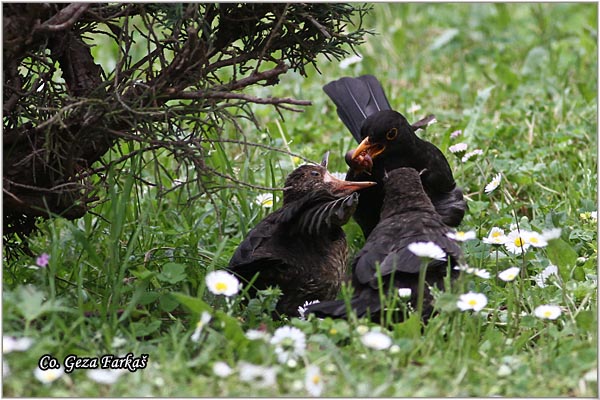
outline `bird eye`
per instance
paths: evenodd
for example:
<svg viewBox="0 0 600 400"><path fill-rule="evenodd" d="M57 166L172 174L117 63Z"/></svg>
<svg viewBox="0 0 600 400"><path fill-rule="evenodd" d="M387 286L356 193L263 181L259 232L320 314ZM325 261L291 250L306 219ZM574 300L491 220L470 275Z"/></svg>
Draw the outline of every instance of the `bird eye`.
<svg viewBox="0 0 600 400"><path fill-rule="evenodd" d="M386 139L391 141L392 140L393 140L397 137L398 133L398 132L397 128L391 128L386 134Z"/></svg>
<svg viewBox="0 0 600 400"><path fill-rule="evenodd" d="M311 171L311 175L317 177L315 176L320 176L320 173L316 171Z"/></svg>

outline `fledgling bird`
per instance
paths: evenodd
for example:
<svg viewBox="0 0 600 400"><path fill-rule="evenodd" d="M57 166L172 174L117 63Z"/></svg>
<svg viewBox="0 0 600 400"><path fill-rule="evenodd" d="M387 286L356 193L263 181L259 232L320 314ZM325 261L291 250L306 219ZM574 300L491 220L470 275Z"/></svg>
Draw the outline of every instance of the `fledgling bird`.
<svg viewBox="0 0 600 400"><path fill-rule="evenodd" d="M320 165L302 165L288 175L285 183L282 207L269 215L251 230L235 252L227 268L247 283L258 274L252 285L251 296L255 291L278 285L283 293L276 306L276 312L290 316L298 316L298 307L303 305L306 301L319 300L332 300L336 298L345 274L347 251L347 246L344 232L341 227L349 220L358 203L358 190L375 185L375 182L357 182L340 180L331 175L327 170L328 152Z"/></svg>
<svg viewBox="0 0 600 400"><path fill-rule="evenodd" d="M422 172L421 177L426 192L446 224L454 227L459 225L463 218L467 208L461 189L457 187L447 159L435 145L418 137L414 131L423 127L434 118L430 116L411 125L402 114L392 109L379 82L374 76L366 75L356 78L345 77L325 85L323 89L336 105L339 117L360 144L346 155L346 160L350 167L346 179L359 181L370 180L381 183L385 172L402 167L411 167ZM353 217L361 227L366 238L377 224L383 196L383 185L378 185L360 193L361 200Z"/></svg>
<svg viewBox="0 0 600 400"><path fill-rule="evenodd" d="M432 260L427 265L425 279L422 318L426 321L433 311L432 298L428 285L444 289L444 278L447 274L448 260L450 263L451 279L457 278L458 272L452 268L459 263L462 257L462 251L458 244L446 235L453 230L443 222L423 188L419 173L411 168L398 168L389 172L384 184L384 194L380 220L352 264L352 283L354 294L349 304L359 318L370 314L372 320L379 321L382 309L378 284L377 264L379 266L384 293L388 293L392 284L394 294L398 288L411 288L411 305L417 307L419 272L423 267L422 260L409 249L410 244L418 242L432 242L441 248L446 254L446 261ZM313 313L319 317L347 318L347 308L344 300L334 300L309 306L306 313ZM402 315L397 315L395 320L401 320Z"/></svg>

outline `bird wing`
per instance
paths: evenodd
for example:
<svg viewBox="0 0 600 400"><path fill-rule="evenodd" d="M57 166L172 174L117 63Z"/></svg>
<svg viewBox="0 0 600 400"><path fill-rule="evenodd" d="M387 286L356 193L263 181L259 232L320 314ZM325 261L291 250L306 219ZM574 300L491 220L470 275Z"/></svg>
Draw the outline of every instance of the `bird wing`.
<svg viewBox="0 0 600 400"><path fill-rule="evenodd" d="M350 131L358 143L362 140L360 133L362 123L368 116L378 111L392 109L378 80L373 75L366 75L358 78L344 77L326 84L323 89L336 105L338 115L344 124Z"/></svg>
<svg viewBox="0 0 600 400"><path fill-rule="evenodd" d="M382 220L371 234L367 242L355 260L353 267L355 277L360 284L377 285L377 263L382 276L388 276L395 272L412 273L417 274L420 270L422 265L421 260L408 249L408 245L415 242L433 242L445 251L453 265L457 263L461 256L461 250L455 241L445 236L449 229L438 218L432 218L429 214L411 213L401 219L397 219L390 221ZM446 265L446 262L431 261L430 267Z"/></svg>

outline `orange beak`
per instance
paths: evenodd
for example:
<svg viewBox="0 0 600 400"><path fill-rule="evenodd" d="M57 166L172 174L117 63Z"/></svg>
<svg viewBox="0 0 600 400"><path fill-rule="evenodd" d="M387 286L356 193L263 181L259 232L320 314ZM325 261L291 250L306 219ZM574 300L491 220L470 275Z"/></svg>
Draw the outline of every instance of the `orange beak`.
<svg viewBox="0 0 600 400"><path fill-rule="evenodd" d="M365 152L373 159L374 159L385 150L385 146L381 144L371 144L367 136L358 146L354 151L352 157L352 161L358 157Z"/></svg>
<svg viewBox="0 0 600 400"><path fill-rule="evenodd" d="M324 178L324 182L329 183L333 186L333 192L346 195L362 189L373 186L377 184L376 182L366 181L349 181L341 180L335 177L328 172L325 172Z"/></svg>

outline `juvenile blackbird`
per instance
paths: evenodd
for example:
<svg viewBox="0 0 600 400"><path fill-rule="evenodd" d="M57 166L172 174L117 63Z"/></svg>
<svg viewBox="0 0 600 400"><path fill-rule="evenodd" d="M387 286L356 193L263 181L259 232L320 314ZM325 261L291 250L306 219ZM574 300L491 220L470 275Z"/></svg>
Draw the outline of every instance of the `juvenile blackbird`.
<svg viewBox="0 0 600 400"><path fill-rule="evenodd" d="M421 259L411 252L408 247L413 242L434 242L446 253L446 261L433 260L428 263L425 278L422 318L427 321L432 312L431 296L428 286L435 286L444 289L444 281L450 261L451 280L459 274L452 267L458 263L462 256L461 249L455 241L445 235L452 230L442 220L423 188L419 173L411 168L399 168L389 172L385 180L384 195L380 220L352 264L352 284L354 288L354 294L349 304L359 318L369 314L372 320L379 321L382 307L378 285L377 264L380 271L384 294L390 293L390 285L393 285L391 293L395 295L397 288L408 288L412 289L410 301L414 308L417 304L419 272L423 266ZM320 302L308 307L307 311L320 317L347 318L347 307L343 300ZM396 315L396 321L401 320L402 315Z"/></svg>
<svg viewBox="0 0 600 400"><path fill-rule="evenodd" d="M250 231L244 241L240 244L230 261L228 269L248 284L258 273L249 292L252 296L256 290L279 286L283 294L275 308L278 313L290 316L298 316L298 308L307 301L318 300L334 300L338 294L345 271L347 252L347 246L344 232L341 227L349 220L358 203L357 190L375 185L375 182L354 182L337 179L327 171L328 152L320 165L301 165L286 178L283 197L283 207L269 215Z"/></svg>
<svg viewBox="0 0 600 400"><path fill-rule="evenodd" d="M374 76L366 75L358 78L345 77L327 84L322 88L336 105L339 117L359 143L358 147L346 155L346 160L350 167L346 179L358 181L369 180L381 183L384 173L400 167L412 167L421 172L421 179L426 192L446 224L450 226L458 226L463 219L467 206L461 189L457 187L447 160L439 149L433 143L420 139L414 131L425 126L432 116L426 118L411 125L401 113L392 110L381 85ZM383 193L383 185L379 185L360 193L361 200L354 215L366 238L378 223Z"/></svg>

